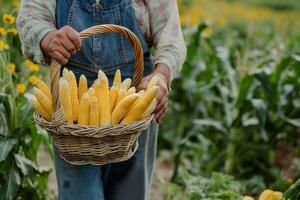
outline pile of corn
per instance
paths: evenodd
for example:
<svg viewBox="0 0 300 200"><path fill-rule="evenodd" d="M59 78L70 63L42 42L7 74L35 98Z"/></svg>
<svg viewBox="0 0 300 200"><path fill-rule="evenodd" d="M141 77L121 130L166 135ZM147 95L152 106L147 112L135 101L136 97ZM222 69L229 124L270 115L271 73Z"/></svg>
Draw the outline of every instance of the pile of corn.
<svg viewBox="0 0 300 200"><path fill-rule="evenodd" d="M273 191L269 189L265 190L260 194L260 195L258 199L259 200L281 200L283 199L283 195L282 193L277 191ZM246 196L242 199L245 200L254 200L254 198L250 196Z"/></svg>
<svg viewBox="0 0 300 200"><path fill-rule="evenodd" d="M130 87L132 82L130 78L126 79L122 82L120 70L117 70L115 74L112 87L109 88L108 78L103 71L99 70L98 77L89 89L85 75L81 75L78 86L74 73L64 68L63 75L59 81L59 86L60 102L68 123L80 124L81 125L100 126L120 124L127 124L146 118L152 114L157 104L156 96L159 90L158 83L158 79L155 75L150 81L146 89L136 92L136 87ZM51 121L52 115L52 97L49 89L43 81L39 80L36 88L34 88L35 99L33 100L33 104L37 112L46 120Z"/></svg>

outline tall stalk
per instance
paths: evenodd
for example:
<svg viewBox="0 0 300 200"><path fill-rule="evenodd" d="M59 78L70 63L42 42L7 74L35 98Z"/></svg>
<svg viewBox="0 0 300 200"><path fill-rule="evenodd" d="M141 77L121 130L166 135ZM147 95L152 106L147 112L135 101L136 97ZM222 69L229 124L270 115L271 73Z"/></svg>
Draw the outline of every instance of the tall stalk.
<svg viewBox="0 0 300 200"><path fill-rule="evenodd" d="M234 169L235 163L235 161L236 141L238 134L236 129L232 128L229 133L229 141L226 152L226 158L224 170L227 174L232 174Z"/></svg>
<svg viewBox="0 0 300 200"><path fill-rule="evenodd" d="M178 149L175 155L174 163L173 174L171 180L171 182L174 182L176 179L178 175L178 171L180 163L180 159L183 151L186 144L182 142L182 138L179 142ZM183 136L181 137L184 138L184 134L186 121L186 117L185 115L181 115L180 117L179 124L177 131L177 135L179 136Z"/></svg>

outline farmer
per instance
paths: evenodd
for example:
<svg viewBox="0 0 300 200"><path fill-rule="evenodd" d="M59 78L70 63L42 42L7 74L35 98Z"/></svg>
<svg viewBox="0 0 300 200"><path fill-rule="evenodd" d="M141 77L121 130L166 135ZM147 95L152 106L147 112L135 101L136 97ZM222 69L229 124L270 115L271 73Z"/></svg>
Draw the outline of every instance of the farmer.
<svg viewBox="0 0 300 200"><path fill-rule="evenodd" d="M186 55L186 49L180 26L178 10L176 0L23 0L17 20L17 26L22 44L22 51L35 62L43 64L49 63L50 58L54 58L65 67L72 70L78 79L82 73L86 76L90 86L97 77L97 69L102 69L107 75L111 82L115 69L121 69L123 78L132 77L134 66L134 56L132 46L127 39L119 34L109 33L99 35L80 41L78 32L95 25L104 24L115 24L127 27L136 34L142 45L144 56L144 77L140 86L145 87L152 76L156 74L159 78L159 85L160 89L157 98L158 102L155 112L155 118L157 122L161 121L167 109L169 86L173 78L183 63ZM151 187L151 180L156 153L158 124L154 122L149 128L142 133L139 139L139 148L133 157L128 161L101 166L87 165L80 166L72 165L63 160L54 145L55 165L58 184L59 199L80 200L139 200L148 199ZM153 50L149 51L152 46Z"/></svg>

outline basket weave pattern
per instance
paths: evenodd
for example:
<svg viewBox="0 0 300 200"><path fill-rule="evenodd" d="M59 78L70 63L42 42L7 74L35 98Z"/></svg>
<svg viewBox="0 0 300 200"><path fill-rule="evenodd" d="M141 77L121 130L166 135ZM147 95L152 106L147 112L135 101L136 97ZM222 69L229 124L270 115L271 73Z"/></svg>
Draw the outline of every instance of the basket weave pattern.
<svg viewBox="0 0 300 200"><path fill-rule="evenodd" d="M34 113L34 121L46 130L51 136L62 158L71 164L78 165L88 164L101 165L124 161L130 159L134 154L138 147L138 138L141 133L141 131L146 129L150 126L153 116L141 120L127 125L110 125L101 127L91 126L85 126L74 124L68 124L59 102L59 79L60 65L56 60L52 59L50 67L50 76L52 99L54 113L50 122L41 117L38 113ZM144 69L142 48L140 42L133 32L122 26L109 24L105 25L100 25L92 27L80 32L80 38L84 39L92 35L110 32L120 33L128 38L133 47L135 55L135 68L132 85L137 86L140 82L142 78Z"/></svg>

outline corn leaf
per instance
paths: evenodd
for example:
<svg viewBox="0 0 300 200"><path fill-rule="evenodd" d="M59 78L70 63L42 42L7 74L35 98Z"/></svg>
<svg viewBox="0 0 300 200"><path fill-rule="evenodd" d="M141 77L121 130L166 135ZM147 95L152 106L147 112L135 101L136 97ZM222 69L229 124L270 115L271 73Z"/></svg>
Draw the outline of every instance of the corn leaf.
<svg viewBox="0 0 300 200"><path fill-rule="evenodd" d="M8 139L0 138L0 162L4 161L10 152L13 148L16 143L17 143L17 139Z"/></svg>

